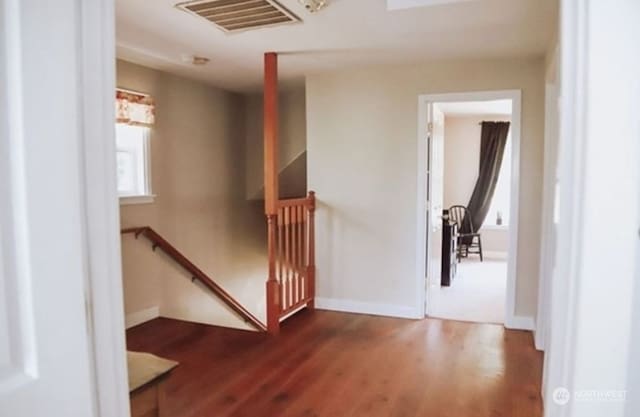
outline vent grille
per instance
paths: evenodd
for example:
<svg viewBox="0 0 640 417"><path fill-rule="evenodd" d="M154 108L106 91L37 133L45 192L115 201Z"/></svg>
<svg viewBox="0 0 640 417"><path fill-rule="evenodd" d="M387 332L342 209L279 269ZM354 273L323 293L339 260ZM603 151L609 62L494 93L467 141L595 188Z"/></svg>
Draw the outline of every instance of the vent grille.
<svg viewBox="0 0 640 417"><path fill-rule="evenodd" d="M302 20L275 0L200 0L181 3L175 6L191 14L199 16L209 21L225 32L237 32L277 25L292 23L301 21Z"/></svg>

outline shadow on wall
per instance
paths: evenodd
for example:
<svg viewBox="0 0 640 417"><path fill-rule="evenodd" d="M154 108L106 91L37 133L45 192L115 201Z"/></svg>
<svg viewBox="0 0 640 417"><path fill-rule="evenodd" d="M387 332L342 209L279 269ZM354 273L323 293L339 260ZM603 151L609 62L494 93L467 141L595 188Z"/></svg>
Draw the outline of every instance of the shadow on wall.
<svg viewBox="0 0 640 417"><path fill-rule="evenodd" d="M121 227L151 226L263 322L265 318L265 284L267 276L266 223L264 213L264 201L247 199L248 163L257 163L252 169L262 170L261 156L257 162L247 156L253 153L257 145L246 142L247 119L245 113L247 97L173 75L123 61L117 61L117 83L119 87L150 94L156 101L156 124L152 129L150 141L151 181L156 198L152 204L121 206ZM149 319L154 315L218 325L248 329L246 325L210 294L192 283L189 275L169 259L151 251L150 245L142 239L125 236L122 243L123 274L125 297L125 311L130 324L134 317ZM303 185L283 179L283 191L299 187L302 195L306 193L306 154L294 159L291 169L298 175L304 171ZM295 123L304 125L304 119Z"/></svg>

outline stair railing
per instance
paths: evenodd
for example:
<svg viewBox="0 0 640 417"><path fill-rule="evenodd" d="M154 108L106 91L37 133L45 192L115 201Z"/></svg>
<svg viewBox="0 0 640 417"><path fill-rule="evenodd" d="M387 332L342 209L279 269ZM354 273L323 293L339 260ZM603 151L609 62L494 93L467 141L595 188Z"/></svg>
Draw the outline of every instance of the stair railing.
<svg viewBox="0 0 640 417"><path fill-rule="evenodd" d="M266 331L267 327L227 292L172 245L149 226L139 227L128 228L121 230L121 234L134 234L136 240L139 236L143 236L151 242L153 251L159 248L172 259L187 271L191 276L193 281L198 281L212 292L223 302L246 322L261 331Z"/></svg>
<svg viewBox="0 0 640 417"><path fill-rule="evenodd" d="M267 325L269 333L278 333L280 321L296 311L305 307L313 309L315 296L315 193L311 190L306 198L279 200L277 214L267 215L268 227L268 245L269 267L267 286Z"/></svg>

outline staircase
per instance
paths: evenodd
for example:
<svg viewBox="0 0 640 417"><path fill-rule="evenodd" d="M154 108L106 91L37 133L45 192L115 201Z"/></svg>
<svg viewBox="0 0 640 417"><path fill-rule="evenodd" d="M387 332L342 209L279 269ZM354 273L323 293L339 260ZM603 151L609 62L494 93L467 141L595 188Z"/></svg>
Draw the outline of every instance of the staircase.
<svg viewBox="0 0 640 417"><path fill-rule="evenodd" d="M153 252L157 249L161 250L190 274L193 282L197 281L207 288L242 319L259 331L266 331L267 327L205 273L165 239L149 226L139 227L128 228L121 230L121 234L132 234L137 238L141 236L145 238L151 242Z"/></svg>
<svg viewBox="0 0 640 417"><path fill-rule="evenodd" d="M306 194L306 150L301 152L280 171L278 163L278 109L277 54L268 52L265 56L264 124L264 185L253 199L264 199L267 224L267 255L268 269L266 285L266 308L267 324L263 323L231 295L164 238L149 226L126 228L121 231L122 235L132 234L136 238L143 237L149 241L153 250L159 249L189 273L193 282L198 282L210 291L244 321L259 331L275 334L279 333L281 322L300 310L306 308L313 309L315 296L315 215L316 201L314 191Z"/></svg>

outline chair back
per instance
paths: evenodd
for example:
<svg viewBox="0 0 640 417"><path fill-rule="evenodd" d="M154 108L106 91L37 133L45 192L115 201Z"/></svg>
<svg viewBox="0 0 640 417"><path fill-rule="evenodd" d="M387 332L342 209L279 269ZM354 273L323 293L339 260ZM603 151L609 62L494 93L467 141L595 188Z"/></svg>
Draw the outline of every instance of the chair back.
<svg viewBox="0 0 640 417"><path fill-rule="evenodd" d="M462 232L463 228L463 223L467 224L469 228L468 230L470 233L474 233L473 225L471 221L471 216L469 211L466 206L460 205L454 205L449 208L449 218L457 224L459 232Z"/></svg>

